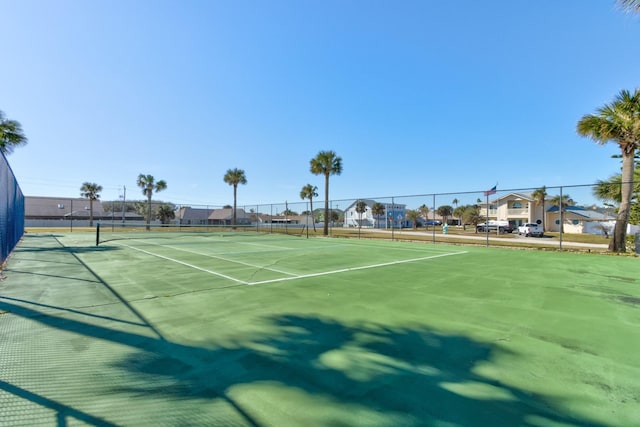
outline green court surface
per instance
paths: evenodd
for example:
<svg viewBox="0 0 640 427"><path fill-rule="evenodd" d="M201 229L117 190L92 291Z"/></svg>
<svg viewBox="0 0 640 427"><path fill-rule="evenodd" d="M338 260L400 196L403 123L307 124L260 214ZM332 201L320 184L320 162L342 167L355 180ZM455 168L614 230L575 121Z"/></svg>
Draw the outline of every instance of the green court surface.
<svg viewBox="0 0 640 427"><path fill-rule="evenodd" d="M640 426L640 259L627 257L400 242L235 233L172 234L150 232L117 237L97 246L91 233L27 234L8 262L0 288L0 425L47 426L87 425L288 426Z"/></svg>

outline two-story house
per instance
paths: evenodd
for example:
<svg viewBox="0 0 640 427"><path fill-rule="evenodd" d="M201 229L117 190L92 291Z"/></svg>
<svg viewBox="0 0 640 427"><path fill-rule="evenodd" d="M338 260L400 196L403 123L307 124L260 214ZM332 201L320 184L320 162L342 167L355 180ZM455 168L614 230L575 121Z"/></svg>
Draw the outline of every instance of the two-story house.
<svg viewBox="0 0 640 427"><path fill-rule="evenodd" d="M535 199L529 193L510 193L490 201L488 205L485 203L481 203L480 215L486 217L490 220L504 220L509 222L512 226L517 227L522 224L527 223L543 223L545 214L542 204L537 203Z"/></svg>

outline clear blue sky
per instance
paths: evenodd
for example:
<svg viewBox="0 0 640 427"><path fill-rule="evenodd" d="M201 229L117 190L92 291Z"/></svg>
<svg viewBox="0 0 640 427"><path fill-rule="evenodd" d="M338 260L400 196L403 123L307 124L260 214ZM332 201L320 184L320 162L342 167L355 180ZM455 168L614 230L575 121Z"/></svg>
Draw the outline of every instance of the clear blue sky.
<svg viewBox="0 0 640 427"><path fill-rule="evenodd" d="M26 196L77 196L84 180L103 185L102 200L116 199L125 185L128 199L144 197L134 183L140 172L168 181L168 189L157 198L183 204L232 204L232 188L222 181L226 170L235 167L245 170L248 183L237 190L239 205L299 201L300 188L307 183L317 185L322 199L324 178L309 173L309 161L321 150L334 150L343 160L343 174L331 178L330 199L487 190L497 182L500 189L593 183L620 171L616 145L601 146L575 134L576 121L612 99L622 89L640 88L640 18L617 10L613 0L472 1L300 0L281 1L149 0L0 0L2 45L0 110L21 123L30 142L8 158ZM588 203L587 196L577 196L577 202Z"/></svg>

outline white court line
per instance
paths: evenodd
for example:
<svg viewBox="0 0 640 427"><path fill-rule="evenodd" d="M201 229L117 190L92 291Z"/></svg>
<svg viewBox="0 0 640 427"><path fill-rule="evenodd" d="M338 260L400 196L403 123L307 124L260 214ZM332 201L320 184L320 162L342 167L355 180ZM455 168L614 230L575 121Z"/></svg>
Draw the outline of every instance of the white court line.
<svg viewBox="0 0 640 427"><path fill-rule="evenodd" d="M163 259L170 261L204 272L227 279L241 284L248 285L251 283L244 281L219 273L206 269L184 262L168 257L138 248L122 243L118 243L121 245L140 252Z"/></svg>
<svg viewBox="0 0 640 427"><path fill-rule="evenodd" d="M303 275L266 280L254 282L248 282L206 269L181 261L138 248L122 243L120 244L131 249L153 256L180 264L204 272L220 277L228 279L237 283L250 286L294 280L312 277L316 277L341 273L345 272L376 268L387 266L420 261L449 256L464 254L469 253L466 251L440 254L431 256L389 262L341 269Z"/></svg>
<svg viewBox="0 0 640 427"><path fill-rule="evenodd" d="M206 257L222 260L228 262L242 265L262 270L266 270L283 274L290 276L298 276L294 273L285 271L252 264L236 260L226 258L216 255L211 254L207 254L189 250L168 245L163 245L154 243L154 245L162 247L169 248L174 250L181 251Z"/></svg>
<svg viewBox="0 0 640 427"><path fill-rule="evenodd" d="M425 260L448 256L469 253L466 251L461 252L448 253L431 256L391 262L348 268L324 272L314 273L293 277L289 277L246 283L251 286L284 281L294 280L311 277L315 277L340 273L352 271L361 270L393 265Z"/></svg>

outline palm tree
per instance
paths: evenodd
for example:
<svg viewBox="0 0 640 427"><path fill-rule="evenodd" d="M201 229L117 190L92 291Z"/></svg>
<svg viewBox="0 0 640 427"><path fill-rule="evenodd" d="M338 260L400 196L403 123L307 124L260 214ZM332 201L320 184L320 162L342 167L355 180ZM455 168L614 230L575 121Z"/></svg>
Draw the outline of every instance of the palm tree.
<svg viewBox="0 0 640 427"><path fill-rule="evenodd" d="M235 230L237 215L236 217L237 195L237 188L239 184L246 185L247 181L244 170L235 168L233 169L229 169L224 176L224 182L228 184L233 186L233 217L232 224Z"/></svg>
<svg viewBox="0 0 640 427"><path fill-rule="evenodd" d="M465 212L468 207L467 205L463 206L460 206L456 207L453 211L453 216L457 217L460 221L461 225L463 226L463 230L466 230L466 222L464 216L465 216Z"/></svg>
<svg viewBox="0 0 640 427"><path fill-rule="evenodd" d="M163 225L168 224L170 220L175 218L175 212L172 206L168 204L162 204L158 209L158 217Z"/></svg>
<svg viewBox="0 0 640 427"><path fill-rule="evenodd" d="M452 201L452 205L453 203L456 207L457 209L459 202L460 201L456 198L455 197Z"/></svg>
<svg viewBox="0 0 640 427"><path fill-rule="evenodd" d="M630 214L634 175L634 153L640 146L640 89L636 89L633 93L623 89L612 102L596 110L596 114L584 115L577 125L577 131L580 135L589 137L599 144L605 144L609 142L617 143L621 151L622 157L622 169L621 200L616 221L613 237L608 248L615 252L626 252L626 230Z"/></svg>
<svg viewBox="0 0 640 427"><path fill-rule="evenodd" d="M405 214L406 218L412 222L412 228L415 230L417 227L417 221L420 216L420 212L417 210L408 209Z"/></svg>
<svg viewBox="0 0 640 427"><path fill-rule="evenodd" d="M593 189L592 193L598 200L620 203L621 199L621 193L622 177L620 174L616 174L604 181L599 179ZM634 173L634 184L632 202L635 202L640 196L640 167L636 167Z"/></svg>
<svg viewBox="0 0 640 427"><path fill-rule="evenodd" d="M147 224L146 229L150 231L150 224L152 213L152 202L151 202L153 193L165 190L167 188L167 184L164 180L160 180L156 182L154 177L149 174L145 175L140 173L137 179L137 185L142 188L142 192L147 198L147 216L146 220Z"/></svg>
<svg viewBox="0 0 640 427"><path fill-rule="evenodd" d="M15 147L26 145L28 141L24 134L20 123L14 120L7 119L4 113L0 110L0 152L6 155L11 154Z"/></svg>
<svg viewBox="0 0 640 427"><path fill-rule="evenodd" d="M323 235L328 236L329 202L329 179L330 175L340 175L342 172L342 159L333 151L320 151L310 162L310 172L316 175L324 175L325 179L325 184L324 219L325 217Z"/></svg>
<svg viewBox="0 0 640 427"><path fill-rule="evenodd" d="M371 209L372 213L376 218L379 225L380 217L381 215L382 217L385 213L385 207L382 203L377 202L375 203L374 203Z"/></svg>
<svg viewBox="0 0 640 427"><path fill-rule="evenodd" d="M561 196L557 195L551 198L549 201L553 206L558 206L561 215L566 212L566 208L569 206L575 206L575 201L567 194ZM563 222L559 225L561 226L561 231L564 231Z"/></svg>
<svg viewBox="0 0 640 427"><path fill-rule="evenodd" d="M358 200L356 204L355 210L358 214L359 216L358 225L359 229L360 229L362 221L362 214L366 212L367 205L366 202L362 201L363 200Z"/></svg>
<svg viewBox="0 0 640 427"><path fill-rule="evenodd" d="M542 224L543 232L545 229L545 219L546 215L545 208L545 200L548 195L546 191L546 186L543 186L533 191L532 196L536 204L537 204L542 206Z"/></svg>
<svg viewBox="0 0 640 427"><path fill-rule="evenodd" d="M480 213L480 205L468 205L463 215L464 221L469 223L473 225L476 233L478 233L478 224L486 220Z"/></svg>
<svg viewBox="0 0 640 427"><path fill-rule="evenodd" d="M317 190L317 186L313 186L312 184L308 184L301 188L300 195L301 199L308 199L310 202L310 210L312 217L313 226L314 232L316 231L315 222L315 218L313 218L313 198L318 196Z"/></svg>
<svg viewBox="0 0 640 427"><path fill-rule="evenodd" d="M448 217L452 215L453 211L452 207L448 205L444 205L437 208L437 214L443 218L443 224L446 224L447 222Z"/></svg>
<svg viewBox="0 0 640 427"><path fill-rule="evenodd" d="M640 0L617 0L617 3L622 10L627 12L636 13L640 13Z"/></svg>
<svg viewBox="0 0 640 427"><path fill-rule="evenodd" d="M424 218L425 222L425 230L428 230L428 225L427 227L428 219L429 207L424 204L418 208L419 213L420 211L420 216L422 216Z"/></svg>
<svg viewBox="0 0 640 427"><path fill-rule="evenodd" d="M90 203L90 215L89 226L92 227L93 225L93 202L99 199L100 195L99 193L103 190L102 186L95 183L84 182L81 187L81 196L89 199Z"/></svg>

